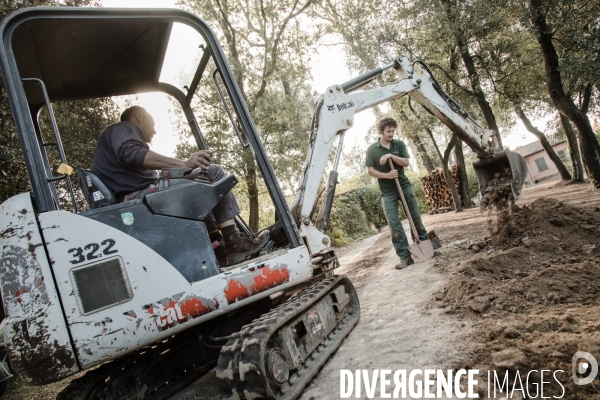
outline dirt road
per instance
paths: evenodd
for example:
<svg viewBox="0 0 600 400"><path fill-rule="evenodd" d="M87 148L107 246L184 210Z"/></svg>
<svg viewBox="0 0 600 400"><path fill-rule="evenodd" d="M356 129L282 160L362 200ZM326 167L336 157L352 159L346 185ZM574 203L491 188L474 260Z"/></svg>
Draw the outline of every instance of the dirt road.
<svg viewBox="0 0 600 400"><path fill-rule="evenodd" d="M415 264L403 270L397 270L393 268L398 259L392 247L389 233L383 233L359 244L356 253L347 255L341 259L343 267L339 272L349 274L357 284L361 305L361 321L345 341L343 346L323 369L302 396L303 400L320 399L338 399L340 391L340 369L358 370L363 369L372 370L377 369L402 370L445 368L455 364L465 357L468 347L465 343L471 328L470 323L446 316L440 309L429 309L425 307L432 294L443 287L446 280L443 275L432 270L434 260ZM360 274L362 279L356 279Z"/></svg>

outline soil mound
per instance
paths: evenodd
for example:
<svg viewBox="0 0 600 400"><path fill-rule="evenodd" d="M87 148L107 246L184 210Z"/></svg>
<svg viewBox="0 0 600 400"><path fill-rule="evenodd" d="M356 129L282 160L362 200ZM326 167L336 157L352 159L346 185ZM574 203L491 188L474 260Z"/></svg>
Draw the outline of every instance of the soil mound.
<svg viewBox="0 0 600 400"><path fill-rule="evenodd" d="M481 330L481 348L470 361L481 369L504 371L520 369L521 373L536 369L561 369L566 372L557 375L565 390L565 398L600 399L600 391L592 385L576 386L571 378L571 357L579 350L590 352L596 359L600 359L600 207L586 209L568 205L554 199L542 198L523 208L512 207L515 236L500 243L490 238L471 246L471 254L466 254L441 292L435 295L447 312L461 314L479 322ZM560 396L563 389L552 379L553 384L546 385L543 396ZM506 358L519 360L518 365L506 366ZM535 387L530 388L532 396Z"/></svg>

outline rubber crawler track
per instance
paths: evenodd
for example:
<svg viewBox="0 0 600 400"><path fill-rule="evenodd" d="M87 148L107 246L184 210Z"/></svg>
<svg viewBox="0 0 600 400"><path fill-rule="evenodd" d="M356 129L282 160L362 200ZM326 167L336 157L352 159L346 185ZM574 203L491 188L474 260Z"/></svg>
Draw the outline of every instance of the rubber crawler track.
<svg viewBox="0 0 600 400"><path fill-rule="evenodd" d="M360 309L356 293L349 279L342 275L330 277L310 286L286 302L255 320L233 336L222 349L217 366L216 375L221 381L221 387L223 394L231 399L244 399L252 400L261 398L283 400L292 400L298 397L328 359L337 349L359 320ZM312 310L315 305L340 285L343 285L350 298L350 304L336 326L329 332L327 337L304 361L301 367L291 373L287 382L280 387L271 382L265 366L265 354L269 340L288 322L301 315Z"/></svg>
<svg viewBox="0 0 600 400"><path fill-rule="evenodd" d="M164 365L168 363L164 354L166 350L172 351L185 344L167 340L155 345L143 348L134 354L106 363L95 369L88 372L83 376L73 381L57 395L56 400L98 400L102 399L137 400L145 399L150 400L165 400L183 388L187 386L215 365L215 361L184 368L173 368L169 374L150 374L154 380L149 379L149 373L155 365Z"/></svg>

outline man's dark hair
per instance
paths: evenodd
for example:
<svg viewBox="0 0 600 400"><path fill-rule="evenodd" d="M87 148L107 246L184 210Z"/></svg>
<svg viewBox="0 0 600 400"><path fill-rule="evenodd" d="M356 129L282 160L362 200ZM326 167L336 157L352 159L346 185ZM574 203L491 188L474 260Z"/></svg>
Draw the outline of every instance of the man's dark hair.
<svg viewBox="0 0 600 400"><path fill-rule="evenodd" d="M120 119L121 122L127 121L130 121L136 113L141 112L146 112L146 111L143 107L139 106L136 105L128 108L122 112Z"/></svg>
<svg viewBox="0 0 600 400"><path fill-rule="evenodd" d="M381 134L384 132L385 128L389 127L393 127L395 128L398 126L396 121L394 118L388 117L383 117L378 120L376 124L376 128L378 133Z"/></svg>

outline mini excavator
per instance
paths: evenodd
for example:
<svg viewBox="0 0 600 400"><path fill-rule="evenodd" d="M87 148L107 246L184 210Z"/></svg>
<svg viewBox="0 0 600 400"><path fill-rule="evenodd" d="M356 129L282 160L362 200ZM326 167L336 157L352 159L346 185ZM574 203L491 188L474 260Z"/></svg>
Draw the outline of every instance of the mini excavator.
<svg viewBox="0 0 600 400"><path fill-rule="evenodd" d="M5 316L0 327L1 351L6 353L12 371L25 381L35 385L49 384L83 371L87 373L71 382L56 399L166 399L215 366L224 398L296 399L357 323L361 314L357 294L348 277L333 274L339 264L325 232L337 179L334 168L316 223L310 218L334 139L352 126L354 113L403 95L410 95L445 123L480 156L479 183L482 188L498 164L512 168L517 195L522 183L522 167L512 154L489 144L490 132L476 134L469 116L436 85L430 74L401 57L390 64L402 79L395 85L352 93L382 73L382 67L341 85L333 85L315 104L308 157L293 204L289 208L217 37L202 19L186 11L162 9L26 8L6 17L0 27L0 65L32 191L14 196L0 205L0 287ZM159 91L172 97L181 107L199 150L208 148L191 101L200 90L209 90L218 95L231 125L226 134L236 135L240 145L252 152L279 219L270 228L270 252L220 270L203 219L237 180L234 174L212 184L200 179L194 185L174 186L147 195L141 199L118 204L109 189L93 172L78 168L79 183L89 209L79 210L68 168L57 171L47 150L54 149L60 164L68 164L51 103ZM174 82L162 76L173 31L187 29L186 41L197 42L198 53L186 82ZM161 179L183 179L190 171L171 169L161 171ZM4 361L0 366L0 383L11 377ZM71 199L72 211L61 210L61 195ZM237 228L253 234L241 218L236 219ZM50 125L39 124L42 110L48 113ZM341 144L334 165L339 162Z"/></svg>

